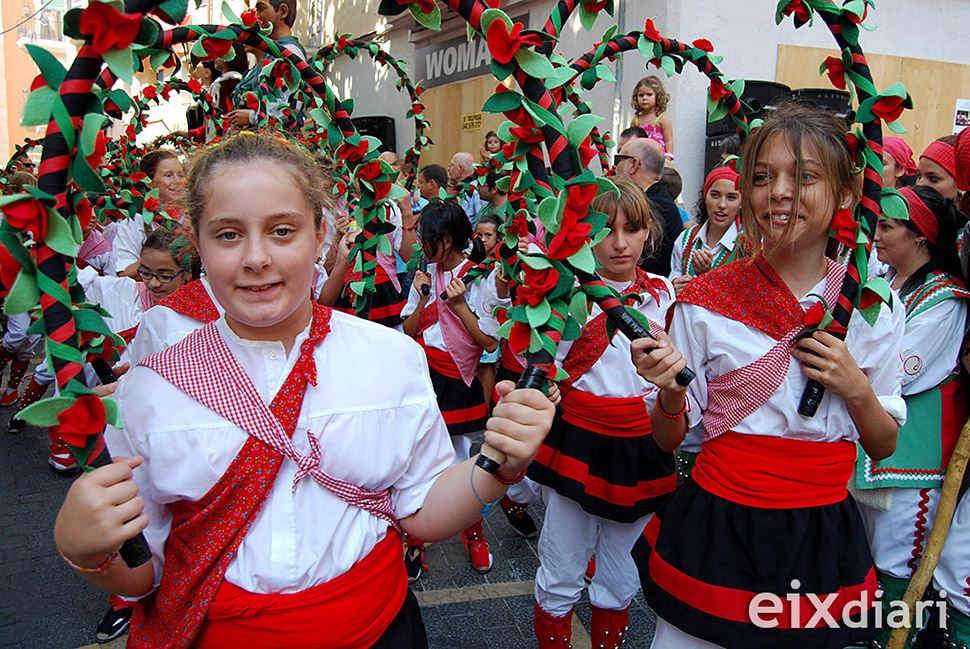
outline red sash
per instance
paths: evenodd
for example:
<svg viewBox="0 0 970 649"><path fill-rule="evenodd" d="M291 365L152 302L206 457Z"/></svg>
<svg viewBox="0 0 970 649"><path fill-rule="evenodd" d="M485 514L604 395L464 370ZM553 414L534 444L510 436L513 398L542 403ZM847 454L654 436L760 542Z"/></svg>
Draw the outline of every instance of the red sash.
<svg viewBox="0 0 970 649"><path fill-rule="evenodd" d="M192 645L194 649L239 649L243 647L258 647L262 649L288 649L292 647L319 649L366 649L374 644L386 630L400 610L408 590L400 535L389 530L385 538L366 556L345 573L327 582L301 592L289 594L253 594L224 580L215 595L199 633ZM327 620L325 632L319 625Z"/></svg>
<svg viewBox="0 0 970 649"><path fill-rule="evenodd" d="M652 430L649 414L642 397L618 398L601 397L578 389L572 389L562 400L562 418L567 422L589 431L614 437L637 437L650 434Z"/></svg>
<svg viewBox="0 0 970 649"><path fill-rule="evenodd" d="M417 341L425 351L430 368L447 377L458 380L462 380L461 374L451 355L447 352L427 345L424 340L423 336L419 335Z"/></svg>
<svg viewBox="0 0 970 649"><path fill-rule="evenodd" d="M727 500L751 507L774 509L813 507L841 502L847 496L847 484L852 475L856 458L855 443L844 441L830 443L741 434L731 431L703 444L692 473L694 481L708 492Z"/></svg>
<svg viewBox="0 0 970 649"><path fill-rule="evenodd" d="M562 369L570 375L559 383L560 392L565 396L577 379L588 371L599 359L610 344L610 339L607 335L606 314L602 312L584 326L581 337L575 341L563 362ZM632 294L648 293L660 306L660 290L670 294L664 281L659 278L651 278L643 269L637 268L635 281L626 293L631 296L624 301L628 305L636 304ZM664 328L658 324L651 322L651 333L655 335Z"/></svg>

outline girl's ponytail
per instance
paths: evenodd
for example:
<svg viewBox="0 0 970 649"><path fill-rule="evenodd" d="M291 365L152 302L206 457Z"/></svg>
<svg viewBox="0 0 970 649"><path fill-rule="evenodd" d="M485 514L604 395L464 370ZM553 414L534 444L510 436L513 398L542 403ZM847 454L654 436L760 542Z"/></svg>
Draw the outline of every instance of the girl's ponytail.
<svg viewBox="0 0 970 649"><path fill-rule="evenodd" d="M483 243L475 232L472 236L463 252L468 259L476 263L480 263L486 258L486 251Z"/></svg>

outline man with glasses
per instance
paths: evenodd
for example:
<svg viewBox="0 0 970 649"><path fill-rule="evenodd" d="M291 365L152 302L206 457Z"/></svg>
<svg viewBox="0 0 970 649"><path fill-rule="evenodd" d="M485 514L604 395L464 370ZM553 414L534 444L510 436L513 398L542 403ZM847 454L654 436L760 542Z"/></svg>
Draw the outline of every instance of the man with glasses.
<svg viewBox="0 0 970 649"><path fill-rule="evenodd" d="M655 245L651 254L640 263L640 267L649 272L664 276L670 276L672 248L677 237L683 230L683 223L674 200L660 181L665 159L662 147L655 141L643 138L634 138L627 141L614 157L614 169L617 177L630 179L644 191L650 203L652 216L661 224L663 236Z"/></svg>

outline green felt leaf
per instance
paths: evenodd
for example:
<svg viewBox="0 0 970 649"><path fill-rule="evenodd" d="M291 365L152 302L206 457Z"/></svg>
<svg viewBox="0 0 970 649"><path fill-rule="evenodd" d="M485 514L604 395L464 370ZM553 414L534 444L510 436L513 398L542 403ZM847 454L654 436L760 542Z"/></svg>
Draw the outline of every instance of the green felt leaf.
<svg viewBox="0 0 970 649"><path fill-rule="evenodd" d="M27 312L31 310L38 305L40 298L40 294L35 277L22 270L18 275L5 300L3 306L3 312L9 315Z"/></svg>
<svg viewBox="0 0 970 649"><path fill-rule="evenodd" d="M32 126L45 125L49 123L53 108L54 101L58 101L58 92L49 86L45 85L36 89L29 95L25 104L23 118L21 122L21 126Z"/></svg>
<svg viewBox="0 0 970 649"><path fill-rule="evenodd" d="M888 218L892 219L905 220L909 220L909 206L908 202L902 194L894 189L890 188L884 188L880 202L880 208L882 213Z"/></svg>
<svg viewBox="0 0 970 649"><path fill-rule="evenodd" d="M123 112L130 110L132 103L130 96L122 89L115 89L107 92L107 97L111 99L118 107Z"/></svg>
<svg viewBox="0 0 970 649"><path fill-rule="evenodd" d="M597 79L595 68L588 68L580 75L580 84L584 90L591 90L595 86Z"/></svg>
<svg viewBox="0 0 970 649"><path fill-rule="evenodd" d="M390 256L394 254L393 249L386 235L377 237L377 248L379 252Z"/></svg>
<svg viewBox="0 0 970 649"><path fill-rule="evenodd" d="M185 16L188 6L188 0L166 0L157 6L157 10L162 12L173 20L173 24L177 24L181 23Z"/></svg>
<svg viewBox="0 0 970 649"><path fill-rule="evenodd" d="M582 325L584 325L588 316L588 300L586 294L581 291L577 291L572 297L569 307L569 317Z"/></svg>
<svg viewBox="0 0 970 649"><path fill-rule="evenodd" d="M76 399L73 397L63 396L44 399L35 403L20 411L17 416L22 419L38 426L55 426L59 423L57 417L60 413L69 408L74 404Z"/></svg>
<svg viewBox="0 0 970 649"><path fill-rule="evenodd" d="M102 401L105 408L106 423L118 429L123 429L123 420L117 402L110 398L102 398Z"/></svg>
<svg viewBox="0 0 970 649"><path fill-rule="evenodd" d="M423 14L418 4L414 3L408 5L411 14L418 23L427 28L436 31L440 31L441 27L441 14L436 2L432 12L428 14Z"/></svg>
<svg viewBox="0 0 970 649"><path fill-rule="evenodd" d="M601 63L596 66L597 75L599 79L609 82L614 83L616 82L616 78L614 74L612 69L607 65Z"/></svg>
<svg viewBox="0 0 970 649"><path fill-rule="evenodd" d="M134 42L140 45L147 46L154 44L161 31L160 26L155 21L148 17L143 17L139 29Z"/></svg>
<svg viewBox="0 0 970 649"><path fill-rule="evenodd" d="M886 125L893 133L900 134L906 133L907 131L898 121L894 121L886 123Z"/></svg>
<svg viewBox="0 0 970 649"><path fill-rule="evenodd" d="M508 339L512 328L514 324L513 320L509 319L496 330L496 336L504 339Z"/></svg>
<svg viewBox="0 0 970 649"><path fill-rule="evenodd" d="M654 59L654 43L641 34L641 35L637 42L637 46L640 53L643 58L649 60Z"/></svg>
<svg viewBox="0 0 970 649"><path fill-rule="evenodd" d="M578 251L568 258L569 263L578 269L590 273L595 273L596 269L596 261L589 244L584 244Z"/></svg>
<svg viewBox="0 0 970 649"><path fill-rule="evenodd" d="M518 92L497 92L488 98L482 107L482 111L492 113L499 113L514 110L521 105L523 98Z"/></svg>
<svg viewBox="0 0 970 649"><path fill-rule="evenodd" d="M528 348L528 352L533 353L540 351L543 347L543 342L541 337L537 331L533 329L530 336L530 343Z"/></svg>
<svg viewBox="0 0 970 649"><path fill-rule="evenodd" d="M529 323L533 328L538 328L546 324L551 315L551 308L547 300L543 300L540 304L535 306L527 305L525 308Z"/></svg>
<svg viewBox="0 0 970 649"><path fill-rule="evenodd" d="M661 67L667 75L668 77L672 77L676 71L675 63L673 58L669 56L662 56L661 59Z"/></svg>
<svg viewBox="0 0 970 649"><path fill-rule="evenodd" d="M80 33L80 18L84 8L74 8L64 13L63 24L63 31L65 35L74 40L82 40L86 37Z"/></svg>
<svg viewBox="0 0 970 649"><path fill-rule="evenodd" d="M25 47L37 66L44 79L50 86L56 90L63 81L66 75L66 70L62 63L49 52L45 49L39 46L31 44L26 44Z"/></svg>
<svg viewBox="0 0 970 649"><path fill-rule="evenodd" d="M86 156L92 154L96 146L97 136L107 119L104 115L96 113L89 113L84 116L82 128L81 132L80 145L82 153Z"/></svg>
<svg viewBox="0 0 970 649"><path fill-rule="evenodd" d="M874 326L879 316L881 309L881 304L877 302L866 309L860 309L858 310L870 327Z"/></svg>
<svg viewBox="0 0 970 649"><path fill-rule="evenodd" d="M98 173L94 170L83 156L77 156L73 159L72 166L72 176L75 181L84 191L99 194L106 192L104 183Z"/></svg>
<svg viewBox="0 0 970 649"><path fill-rule="evenodd" d="M574 118L569 124L567 128L567 137L571 145L578 148L597 124L603 121L603 118L592 114L586 114Z"/></svg>
<svg viewBox="0 0 970 649"><path fill-rule="evenodd" d="M511 60L509 64L502 64L493 59L491 63L491 69L492 73L499 81L503 81L507 79L516 72L516 65Z"/></svg>
<svg viewBox="0 0 970 649"><path fill-rule="evenodd" d="M881 277L876 277L869 280L863 287L875 293L885 302L889 302L892 297L892 293L891 286L885 278Z"/></svg>
<svg viewBox="0 0 970 649"><path fill-rule="evenodd" d="M389 193L386 199L392 200L396 200L407 197L409 195L407 191L399 185L395 183L393 184Z"/></svg>
<svg viewBox="0 0 970 649"><path fill-rule="evenodd" d="M563 126L561 118L556 114L527 99L522 103L526 110L537 124L551 127L563 136L567 135L565 127Z"/></svg>
<svg viewBox="0 0 970 649"><path fill-rule="evenodd" d="M553 67L549 60L544 56L526 47L522 47L515 53L515 59L526 74L539 79L543 79L554 76L555 72Z"/></svg>
<svg viewBox="0 0 970 649"><path fill-rule="evenodd" d="M228 21L233 24L241 25L242 21L240 17L235 13L229 3L223 0L222 5L222 13Z"/></svg>
<svg viewBox="0 0 970 649"><path fill-rule="evenodd" d="M73 257L76 252L76 245L80 242L75 242L70 225L64 217L54 210L48 209L48 216L47 231L43 242L55 251L65 255Z"/></svg>
<svg viewBox="0 0 970 649"><path fill-rule="evenodd" d="M567 66L554 66L554 74L544 80L546 88L551 90L562 86L570 82L574 76L574 72Z"/></svg>
<svg viewBox="0 0 970 649"><path fill-rule="evenodd" d="M565 321L562 336L562 340L577 340L582 334L582 324L570 317Z"/></svg>
<svg viewBox="0 0 970 649"><path fill-rule="evenodd" d="M520 259L522 263L536 270L540 270L552 267L552 263L544 256L531 253L520 254Z"/></svg>
<svg viewBox="0 0 970 649"><path fill-rule="evenodd" d="M581 5L580 10L580 21L582 26L587 32L591 32L596 20L596 14L586 10L585 5Z"/></svg>
<svg viewBox="0 0 970 649"><path fill-rule="evenodd" d="M482 34L487 34L488 29L494 20L503 20L510 32L513 27L513 23L510 17L505 12L500 9L493 8L489 8L482 12L480 20L480 30Z"/></svg>
<svg viewBox="0 0 970 649"><path fill-rule="evenodd" d="M132 83L136 63L132 49L129 47L121 49L112 48L107 51L103 56L105 62L111 71L120 79L128 83Z"/></svg>

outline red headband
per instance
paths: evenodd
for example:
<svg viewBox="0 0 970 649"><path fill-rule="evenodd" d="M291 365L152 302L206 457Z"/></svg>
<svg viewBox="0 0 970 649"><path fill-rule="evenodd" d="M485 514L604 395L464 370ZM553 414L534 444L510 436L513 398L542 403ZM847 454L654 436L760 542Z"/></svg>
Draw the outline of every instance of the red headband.
<svg viewBox="0 0 970 649"><path fill-rule="evenodd" d="M739 174L731 168L726 166L714 168L708 175L703 186L703 194L705 197L712 185L719 180L729 180L733 182L736 191L739 187Z"/></svg>
<svg viewBox="0 0 970 649"><path fill-rule="evenodd" d="M898 165L904 169L904 175L912 175L917 173L917 166L913 159L913 152L909 145L900 137L892 136L887 136L883 138L883 146L885 151L891 155Z"/></svg>
<svg viewBox="0 0 970 649"><path fill-rule="evenodd" d="M919 158L927 158L938 164L956 179L957 175L955 150L953 146L941 141L937 140L930 143Z"/></svg>
<svg viewBox="0 0 970 649"><path fill-rule="evenodd" d="M920 233L924 235L931 244L936 244L939 236L939 225L936 217L912 188L906 187L898 191L906 198L910 205L909 218L916 226Z"/></svg>
<svg viewBox="0 0 970 649"><path fill-rule="evenodd" d="M955 176L957 181L958 189L962 191L970 191L970 128L964 128L957 137L955 145L955 164L956 172Z"/></svg>

